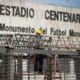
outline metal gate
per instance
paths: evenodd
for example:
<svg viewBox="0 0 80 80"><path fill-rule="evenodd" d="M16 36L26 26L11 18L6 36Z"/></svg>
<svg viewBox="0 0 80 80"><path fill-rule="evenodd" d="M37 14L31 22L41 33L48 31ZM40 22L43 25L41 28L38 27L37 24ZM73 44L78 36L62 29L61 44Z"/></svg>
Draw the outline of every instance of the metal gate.
<svg viewBox="0 0 80 80"><path fill-rule="evenodd" d="M50 40L49 41L50 37L46 37L46 41L45 39L43 43L40 48L36 48L35 45L35 39L33 39L35 35L16 35L18 36L12 35L0 35L0 80L80 80L80 73L79 69L80 67L79 62L80 64L80 60L79 49L77 52L76 50L80 48L80 42L79 38L74 38L56 37L56 38L54 37ZM35 59L35 56L37 56L37 59ZM42 61L41 59L42 57Z"/></svg>
<svg viewBox="0 0 80 80"><path fill-rule="evenodd" d="M54 56L54 54L52 58L49 59L51 59L51 63L50 61L48 62L49 57L48 56L44 56L43 65L43 69L42 73L38 73L34 72L34 61L32 56L28 56L24 53L15 53L15 55L11 55L7 53L3 54L4 53L0 53L0 80L76 80L80 80L80 55L60 55L58 56L59 62L59 67L61 75L62 76L58 76L59 73L56 71L57 74L55 75L59 77L55 77L55 79L54 78L54 70L55 72L54 63L55 62L54 59L55 59ZM49 75L50 73L51 73L50 79L49 77L48 73ZM60 77L62 78L59 78Z"/></svg>

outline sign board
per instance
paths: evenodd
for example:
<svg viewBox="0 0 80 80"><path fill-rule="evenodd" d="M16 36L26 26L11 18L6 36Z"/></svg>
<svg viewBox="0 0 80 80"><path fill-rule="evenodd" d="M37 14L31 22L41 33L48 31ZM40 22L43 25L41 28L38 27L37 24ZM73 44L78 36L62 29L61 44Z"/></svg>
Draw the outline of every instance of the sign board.
<svg viewBox="0 0 80 80"><path fill-rule="evenodd" d="M0 33L27 33L34 33L35 31L35 29L39 29L39 28L43 29L45 35L52 35L52 36L56 35L65 36L69 36L69 31L73 31L75 34L76 32L79 33L80 31L80 9L76 8L63 7L54 5L49 5L39 4L27 3L26 1L22 0L0 0Z"/></svg>

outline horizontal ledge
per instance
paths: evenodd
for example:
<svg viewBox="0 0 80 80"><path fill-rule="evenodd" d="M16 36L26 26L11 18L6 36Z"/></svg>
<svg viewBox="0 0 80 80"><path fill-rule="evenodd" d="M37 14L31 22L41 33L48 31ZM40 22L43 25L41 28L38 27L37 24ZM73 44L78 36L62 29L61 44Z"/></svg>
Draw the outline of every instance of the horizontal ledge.
<svg viewBox="0 0 80 80"><path fill-rule="evenodd" d="M29 49L31 48L23 49L20 48L16 49L11 49L3 47L0 47L0 53L7 54L5 53L13 54L14 56L15 52L17 54L21 53L19 54L24 53L26 53L26 55L41 54L48 55L56 55L54 54L63 55L79 55L79 51L72 51L58 50L52 50L38 49Z"/></svg>

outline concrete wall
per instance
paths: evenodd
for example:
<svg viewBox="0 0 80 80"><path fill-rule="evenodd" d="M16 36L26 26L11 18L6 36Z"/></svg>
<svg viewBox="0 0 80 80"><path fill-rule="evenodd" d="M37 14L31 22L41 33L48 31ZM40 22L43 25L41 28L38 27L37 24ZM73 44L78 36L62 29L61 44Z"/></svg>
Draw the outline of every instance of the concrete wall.
<svg viewBox="0 0 80 80"><path fill-rule="evenodd" d="M51 11L55 11L58 12L56 11L67 13L78 14L80 13L80 9L76 8L72 8L64 7L53 5L46 5L38 4L28 3L24 0L16 0L18 1L14 0L0 0L0 5L5 5L3 6L2 6L0 11L1 11L0 16L0 22L2 25L5 24L5 26L12 27L25 27L29 29L27 30L31 29L29 30L31 31L27 31L28 34L29 32L32 33L34 32L34 29L31 28L41 28L41 27L45 30L48 35L50 34L51 27L55 29L54 30L60 29L61 31L65 31L66 29L66 35L69 35L69 30L72 29L76 32L80 32L80 23L78 22L79 23L72 21L74 22L67 21L69 22L66 22L62 20L61 21L59 20L60 21L54 20L52 20L48 19L50 20L45 19L45 11L47 10ZM21 13L21 7L25 8L26 10L28 9L29 12L30 10L32 7L34 10L34 16L32 19L29 15L29 14L30 13L26 11L26 15L25 13L26 16L23 17L22 18L20 13L20 16L17 11L20 11L19 12ZM48 14L47 12L47 16L51 17L50 16L53 18L54 17L54 13ZM12 8L11 7L11 6L15 6L16 7L14 11L14 13ZM8 27L7 30L5 32L7 31L8 34L8 32L12 32L14 31L9 31ZM16 17L15 15L13 17L13 13L15 14L17 12L17 13ZM6 10L6 6L8 6L7 8ZM33 14L31 11L31 15ZM80 20L80 19L78 20L79 22ZM19 9L16 8L18 7ZM24 15L24 10L23 13ZM8 14L10 15L5 15ZM27 14L28 16L27 18Z"/></svg>

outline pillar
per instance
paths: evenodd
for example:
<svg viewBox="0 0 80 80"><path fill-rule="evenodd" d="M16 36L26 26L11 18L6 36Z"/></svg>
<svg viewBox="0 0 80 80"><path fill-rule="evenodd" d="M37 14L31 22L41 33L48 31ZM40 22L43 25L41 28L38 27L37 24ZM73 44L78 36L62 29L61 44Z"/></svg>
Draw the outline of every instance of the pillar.
<svg viewBox="0 0 80 80"><path fill-rule="evenodd" d="M74 59L71 59L70 62L70 74L74 74L74 70L75 72L74 67Z"/></svg>
<svg viewBox="0 0 80 80"><path fill-rule="evenodd" d="M10 80L14 80L15 67L15 65L14 56L10 56Z"/></svg>

